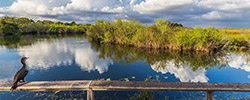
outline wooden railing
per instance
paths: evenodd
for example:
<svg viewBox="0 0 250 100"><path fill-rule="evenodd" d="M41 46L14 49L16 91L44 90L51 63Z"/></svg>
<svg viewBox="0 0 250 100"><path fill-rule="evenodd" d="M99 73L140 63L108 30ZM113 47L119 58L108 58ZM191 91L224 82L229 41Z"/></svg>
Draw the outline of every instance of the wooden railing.
<svg viewBox="0 0 250 100"><path fill-rule="evenodd" d="M19 83L17 89L14 91L56 91L61 90L59 91L76 90L86 90L87 92L87 100L94 100L94 91L107 90L105 91L111 90L115 90L120 91L124 90L133 91L206 91L206 99L208 100L212 100L214 99L213 94L214 91L225 91L246 92L250 92L250 84L248 83L197 83L177 82L144 82L132 81L128 82L124 81L108 81L88 80L85 80L81 81L41 81L29 82ZM13 82L0 82L0 91L10 91L11 86Z"/></svg>

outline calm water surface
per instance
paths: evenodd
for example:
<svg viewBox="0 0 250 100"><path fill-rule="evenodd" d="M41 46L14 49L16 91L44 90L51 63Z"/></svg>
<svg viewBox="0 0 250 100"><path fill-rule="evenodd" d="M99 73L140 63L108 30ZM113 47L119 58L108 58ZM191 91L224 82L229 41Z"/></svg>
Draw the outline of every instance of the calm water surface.
<svg viewBox="0 0 250 100"><path fill-rule="evenodd" d="M0 81L12 81L14 75L21 66L20 59L25 56L31 58L27 61L29 72L26 78L26 81L44 81L67 80L91 80L108 79L125 81L127 77L131 81L143 81L147 78L154 78L150 81L177 82L211 82L250 83L250 65L249 61L250 57L249 53L219 53L211 55L200 53L191 53L155 50L150 50L138 49L127 47L116 46L93 43L83 38L62 38L58 39L40 39L37 41L23 45L18 45L14 48L10 48L9 46L0 46ZM185 99L189 98L194 99L204 99L206 93L202 92L154 92L154 95L159 99ZM44 94L52 94L55 92L0 92L0 100L11 99L39 99L49 97ZM132 97L140 92L113 91L109 92L104 92L100 91L95 94L96 98L101 99L124 99ZM215 98L221 98L244 97L250 95L250 93L215 92ZM84 98L86 97L82 91L75 91L71 92L60 92L55 95L72 98L68 94L74 95L73 98Z"/></svg>

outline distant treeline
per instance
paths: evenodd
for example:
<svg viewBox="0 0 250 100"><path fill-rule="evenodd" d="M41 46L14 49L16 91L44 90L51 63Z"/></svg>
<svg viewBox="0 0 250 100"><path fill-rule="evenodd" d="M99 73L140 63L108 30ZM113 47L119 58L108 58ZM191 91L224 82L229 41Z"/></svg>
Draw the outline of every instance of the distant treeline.
<svg viewBox="0 0 250 100"><path fill-rule="evenodd" d="M19 34L78 34L85 33L86 31L85 25L79 24L77 24L74 22L69 23L55 22L47 20L42 21L38 20L39 21L34 21L31 19L22 17L18 18L12 17L7 17L7 16L0 19L0 34L8 35Z"/></svg>
<svg viewBox="0 0 250 100"><path fill-rule="evenodd" d="M55 22L46 20L42 21L34 21L30 19L21 17L22 18L6 17L0 19L0 39L1 35L8 36L8 35L33 34L65 35L70 34L85 34L89 40L96 41L100 43L106 43L124 45L136 47L148 48L159 49L165 49L183 51L202 51L211 53L223 50L249 50L250 44L250 31L247 29L242 30L238 29L217 29L213 27L203 28L197 26L193 28L182 27L184 26L178 23L174 23L163 19L159 19L155 20L155 24L149 25L144 25L135 20L125 20L118 19L111 22L102 20L97 20L94 25L87 25L77 24L74 22L69 23Z"/></svg>
<svg viewBox="0 0 250 100"><path fill-rule="evenodd" d="M41 21L34 21L31 19L22 17L18 18L12 17L7 17L7 16L0 19L0 45L4 45L8 47L9 48L15 48L19 46L31 44L31 43L39 38L44 37L51 37L66 36L80 34L85 34L88 25L77 24L74 22L67 23L59 22L55 22L47 20Z"/></svg>

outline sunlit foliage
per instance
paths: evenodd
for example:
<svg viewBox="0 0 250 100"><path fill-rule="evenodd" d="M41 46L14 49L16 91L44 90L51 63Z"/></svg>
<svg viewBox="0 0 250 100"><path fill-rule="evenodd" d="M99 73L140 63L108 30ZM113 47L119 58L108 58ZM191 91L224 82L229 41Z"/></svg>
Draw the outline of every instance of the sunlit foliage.
<svg viewBox="0 0 250 100"><path fill-rule="evenodd" d="M16 33L27 34L59 34L63 35L70 34L84 34L86 31L85 25L79 24L77 24L74 22L69 23L55 22L47 20L41 21L40 20L36 21L36 22L28 18L24 18L22 17L18 18L12 17L5 17L0 20L0 34L12 34Z"/></svg>
<svg viewBox="0 0 250 100"><path fill-rule="evenodd" d="M157 19L153 25L144 25L134 20L128 20L130 21L118 19L111 22L106 21L102 20L97 20L95 25L91 26L87 31L87 36L92 39L100 42L101 43L108 43L126 45L137 47L152 48L158 49L161 48L166 49L183 51L184 50L198 51L202 51L211 53L223 50L246 50L250 44L249 39L250 39L248 34L240 34L241 39L237 39L237 37L233 36L229 32L217 29L213 27L203 28L197 26L194 28L188 28L184 27L180 24L176 23L173 23L163 19Z"/></svg>

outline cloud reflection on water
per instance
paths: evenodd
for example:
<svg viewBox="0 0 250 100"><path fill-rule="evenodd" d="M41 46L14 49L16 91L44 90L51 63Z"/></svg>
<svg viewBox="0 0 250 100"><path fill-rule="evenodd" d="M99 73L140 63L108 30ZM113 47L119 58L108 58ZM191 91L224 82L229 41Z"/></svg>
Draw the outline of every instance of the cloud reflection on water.
<svg viewBox="0 0 250 100"><path fill-rule="evenodd" d="M230 57L228 65L233 68L245 70L245 71L250 72L250 64L249 59L250 61L250 55L246 54L248 55L241 54L231 53L227 55Z"/></svg>
<svg viewBox="0 0 250 100"><path fill-rule="evenodd" d="M91 45L86 41L88 40L83 40L77 39L79 40L71 39L58 39L60 40L46 41L41 41L34 44L30 46L22 47L18 49L20 55L25 56L32 58L27 61L27 62L31 70L32 69L47 69L51 67L63 65L71 65L73 61L74 62L81 67L81 70L91 72L89 71L94 71L96 70L101 74L107 71L109 65L113 64L113 62L110 58L104 59L98 58L99 53L94 51L91 49ZM208 78L206 75L206 70L201 68L195 71L192 71L191 67L188 67L188 65L182 66L178 68L174 63L174 61L169 61L164 68L160 69L155 68L160 64L157 63L153 65L152 66L153 69L158 72L162 72L164 74L168 72L175 75L175 77L180 79L181 82L208 82Z"/></svg>
<svg viewBox="0 0 250 100"><path fill-rule="evenodd" d="M17 51L20 56L26 56L31 58L27 62L30 70L39 69L45 70L52 67L61 66L68 66L73 64L77 64L81 69L82 71L86 71L90 72L93 71L97 71L101 74L108 71L108 67L113 64L113 60L107 57L104 59L97 56L101 53L95 51L91 48L91 44L86 40L78 39L72 39L66 38L68 39L47 40L39 41L31 45L17 48ZM178 64L181 66L176 67L175 60L166 61L164 67L159 67L162 62L158 62L152 65L152 69L163 74L169 73L174 74L176 78L180 79L181 82L208 82L209 78L206 75L206 69L201 67L197 70L193 71L191 66L187 63L183 64ZM0 81L11 81L15 73L21 66L20 59L16 57L11 57L15 59L11 59L10 56L14 54L8 52L8 49L1 47L0 50ZM233 68L240 69L250 72L250 64L248 61L249 55L240 54L232 53L228 53L225 59L220 57L219 63L224 64L228 61L228 65ZM3 58L6 56L8 58Z"/></svg>
<svg viewBox="0 0 250 100"><path fill-rule="evenodd" d="M198 70L194 71L189 66L188 64L181 64L181 66L177 67L176 68L176 63L175 65L174 60L173 60L166 62L166 66L158 67L160 66L160 62L157 63L151 66L155 71L160 72L164 74L169 73L174 74L176 78L180 79L181 82L208 82L209 79L208 78L206 75L206 70L203 68L199 68Z"/></svg>
<svg viewBox="0 0 250 100"><path fill-rule="evenodd" d="M161 62L156 63L150 67L155 70L155 71L160 72L164 74L169 73L174 74L176 78L179 78L181 82L208 82L209 78L206 76L206 72L205 68L200 67L199 69L195 71L191 70L191 67L187 64L181 64L181 66L177 67L176 66L174 62L174 60L170 61L168 61L165 65L167 66L159 67ZM248 54L240 53L242 54L233 53L229 53L224 57L218 58L218 59L220 62L220 64L227 64L232 68L239 69L243 70L247 72L250 72L250 55ZM250 80L250 75L248 77ZM229 63L224 63L227 62Z"/></svg>
<svg viewBox="0 0 250 100"><path fill-rule="evenodd" d="M29 57L31 58L27 61L27 65L28 63L30 69L47 69L51 67L65 65L72 65L73 62L80 66L81 70L86 71L94 71L96 70L101 74L107 71L110 64L113 64L113 62L110 58L104 59L98 58L99 53L92 50L90 44L86 41L88 40L74 39L60 39L58 40L46 41L41 41L31 45L32 46L27 46L19 48L18 49L20 55Z"/></svg>

